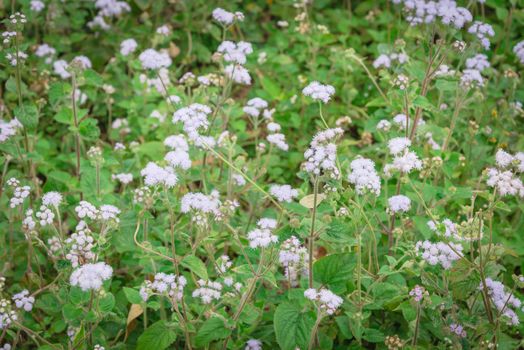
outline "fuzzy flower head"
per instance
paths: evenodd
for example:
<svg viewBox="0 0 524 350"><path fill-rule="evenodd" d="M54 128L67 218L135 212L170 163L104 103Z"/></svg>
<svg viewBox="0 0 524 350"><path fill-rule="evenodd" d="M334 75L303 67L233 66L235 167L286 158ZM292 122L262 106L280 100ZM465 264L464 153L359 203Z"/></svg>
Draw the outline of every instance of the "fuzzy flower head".
<svg viewBox="0 0 524 350"><path fill-rule="evenodd" d="M239 64L229 64L231 65L227 65L224 69L224 73L227 78L238 84L245 85L251 85L251 76L249 75L249 71L243 66Z"/></svg>
<svg viewBox="0 0 524 350"><path fill-rule="evenodd" d="M520 321L516 311L522 308L522 303L512 292L507 292L505 286L500 282L487 277L484 282L492 303L501 314L508 325L518 325ZM483 290L485 285L481 282L479 285L479 290Z"/></svg>
<svg viewBox="0 0 524 350"><path fill-rule="evenodd" d="M162 68L167 68L173 63L168 53L164 51L158 51L150 48L145 50L139 55L139 59L144 69L155 70Z"/></svg>
<svg viewBox="0 0 524 350"><path fill-rule="evenodd" d="M187 279L183 276L179 276L172 274L158 273L154 275L154 279L151 283L148 279L140 289L139 293L144 301L148 300L150 296L155 295L163 296L168 298L171 302L173 304L179 301L183 296L183 290L187 283Z"/></svg>
<svg viewBox="0 0 524 350"><path fill-rule="evenodd" d="M178 182L178 177L174 171L173 167L162 167L153 162L149 162L144 169L141 170L141 174L144 178L144 182L146 186L154 187L155 186L164 186L168 188L174 187Z"/></svg>
<svg viewBox="0 0 524 350"><path fill-rule="evenodd" d="M360 157L359 157L351 162L350 167L351 169L348 175L348 181L355 186L356 192L360 195L364 194L368 192L375 194L376 196L380 195L381 186L380 183L380 179L375 169L375 164L372 160Z"/></svg>
<svg viewBox="0 0 524 350"><path fill-rule="evenodd" d="M334 142L337 137L343 134L343 129L339 128L332 129L328 129L319 133L315 136L310 144L310 148L304 153L305 161L304 168L307 172L317 176L325 174L328 174L335 179L339 178L340 172L336 164L337 151L337 147Z"/></svg>
<svg viewBox="0 0 524 350"><path fill-rule="evenodd" d="M120 47L120 52L123 56L127 56L134 52L137 49L138 45L135 39L129 38L131 39L127 39L121 42Z"/></svg>
<svg viewBox="0 0 524 350"><path fill-rule="evenodd" d="M14 294L12 298L14 303L17 308L22 309L28 312L32 310L35 299L33 296L31 296L28 290L24 290L19 293L15 294Z"/></svg>
<svg viewBox="0 0 524 350"><path fill-rule="evenodd" d="M441 265L445 269L451 268L453 262L460 259L462 254L462 249L463 249L461 245L450 242L447 244L443 242L433 243L427 240L423 242L422 241L418 241L415 247L418 254L428 263L433 266L437 265Z"/></svg>
<svg viewBox="0 0 524 350"><path fill-rule="evenodd" d="M268 218L261 218L257 223L257 227L249 232L247 236L249 243L250 247L255 249L260 247L265 248L269 246L270 244L278 242L278 237L272 233L275 228L276 228L277 222L276 220Z"/></svg>
<svg viewBox="0 0 524 350"><path fill-rule="evenodd" d="M330 85L326 85L322 84L317 81L313 81L302 90L303 94L310 97L314 100L323 102L324 104L327 103L335 92L335 88Z"/></svg>
<svg viewBox="0 0 524 350"><path fill-rule="evenodd" d="M423 299L426 294L427 296L427 291L422 286L416 285L409 293L409 294L413 299L416 302L421 302Z"/></svg>
<svg viewBox="0 0 524 350"><path fill-rule="evenodd" d="M203 304L210 304L214 300L219 300L221 296L222 285L219 282L207 281L201 279L197 281L197 286L198 288L193 291L192 296L195 298L200 298Z"/></svg>
<svg viewBox="0 0 524 350"><path fill-rule="evenodd" d="M397 196L390 197L388 200L388 210L391 214L404 213L410 210L411 206L411 200L407 197L403 195L395 195Z"/></svg>
<svg viewBox="0 0 524 350"><path fill-rule="evenodd" d="M235 22L236 21L243 22L244 18L244 16L241 12L237 12L233 13L225 10L221 8L215 8L212 13L212 18L223 26L229 26Z"/></svg>
<svg viewBox="0 0 524 350"><path fill-rule="evenodd" d="M220 208L221 204L218 191L214 190L209 196L199 192L191 192L184 195L181 200L181 213L191 213L192 221L201 226L206 226L208 221L208 217L211 216L218 220L221 216Z"/></svg>
<svg viewBox="0 0 524 350"><path fill-rule="evenodd" d="M311 288L304 291L304 296L308 299L314 302L318 308L320 312L324 312L328 315L334 314L337 309L342 305L343 299L330 291L330 290L323 288L319 290L313 289L315 288Z"/></svg>
<svg viewBox="0 0 524 350"><path fill-rule="evenodd" d="M51 206L57 208L60 204L62 200L62 196L60 193L56 192L48 192L43 196L42 201L43 205L47 206Z"/></svg>
<svg viewBox="0 0 524 350"><path fill-rule="evenodd" d="M286 277L292 286L295 287L299 285L300 276L307 276L309 270L308 267L309 258L308 251L305 246L302 245L297 237L292 236L281 244L279 255L279 262L284 268Z"/></svg>
<svg viewBox="0 0 524 350"><path fill-rule="evenodd" d="M262 350L262 342L259 340L255 339L251 339L246 342L246 348L245 346L244 350Z"/></svg>
<svg viewBox="0 0 524 350"><path fill-rule="evenodd" d="M110 266L103 262L93 264L86 264L74 270L70 277L70 282L72 286L78 286L84 291L92 290L97 291L102 287L103 282L110 279L114 270Z"/></svg>
<svg viewBox="0 0 524 350"><path fill-rule="evenodd" d="M276 185L271 185L269 192L272 195L280 202L285 202L290 203L292 202L294 198L298 197L298 190L294 189L289 185L278 185L274 184Z"/></svg>
<svg viewBox="0 0 524 350"><path fill-rule="evenodd" d="M246 56L252 53L253 49L251 44L247 42L241 41L237 43L230 41L224 41L218 46L217 52L221 54L226 62L228 62L242 65L245 64L247 59Z"/></svg>

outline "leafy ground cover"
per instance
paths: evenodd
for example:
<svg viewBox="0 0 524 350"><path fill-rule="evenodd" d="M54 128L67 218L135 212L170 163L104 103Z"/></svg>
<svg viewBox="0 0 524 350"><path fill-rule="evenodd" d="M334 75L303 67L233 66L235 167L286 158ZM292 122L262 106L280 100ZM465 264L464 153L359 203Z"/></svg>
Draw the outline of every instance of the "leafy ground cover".
<svg viewBox="0 0 524 350"><path fill-rule="evenodd" d="M481 0L305 1L104 0L88 1L3 1L0 11L3 20L0 82L0 258L0 349L303 349L516 349L522 347L524 224L522 213L524 158L523 117L524 1Z"/></svg>

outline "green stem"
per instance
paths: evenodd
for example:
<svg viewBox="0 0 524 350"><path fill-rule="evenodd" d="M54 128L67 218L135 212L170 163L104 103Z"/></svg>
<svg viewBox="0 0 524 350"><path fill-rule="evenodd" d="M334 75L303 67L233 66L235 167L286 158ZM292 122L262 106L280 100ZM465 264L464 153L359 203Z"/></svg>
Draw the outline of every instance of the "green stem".
<svg viewBox="0 0 524 350"><path fill-rule="evenodd" d="M313 257L314 241L315 227L317 207L318 193L318 184L319 180L317 175L314 181L314 196L312 212L312 220L311 227L308 244L309 244L309 258L308 265L309 273L309 288L313 288Z"/></svg>

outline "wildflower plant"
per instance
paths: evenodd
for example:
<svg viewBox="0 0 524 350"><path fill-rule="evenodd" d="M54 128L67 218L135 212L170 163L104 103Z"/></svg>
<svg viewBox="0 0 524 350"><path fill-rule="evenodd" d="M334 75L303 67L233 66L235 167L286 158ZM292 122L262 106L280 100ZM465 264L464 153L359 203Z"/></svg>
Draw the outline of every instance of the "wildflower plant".
<svg viewBox="0 0 524 350"><path fill-rule="evenodd" d="M30 1L14 1L0 9L4 21L1 34L0 167L0 349L295 349L400 348L511 349L522 347L523 286L522 256L524 145L522 141L524 42L523 2L431 0L222 2L197 0L159 1Z"/></svg>

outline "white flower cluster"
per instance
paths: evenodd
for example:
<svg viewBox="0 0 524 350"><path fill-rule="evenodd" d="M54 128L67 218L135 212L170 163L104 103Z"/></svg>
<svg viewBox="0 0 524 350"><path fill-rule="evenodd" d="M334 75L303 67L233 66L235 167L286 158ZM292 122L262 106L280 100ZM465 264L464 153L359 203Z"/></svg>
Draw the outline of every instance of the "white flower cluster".
<svg viewBox="0 0 524 350"><path fill-rule="evenodd" d="M78 205L75 207L75 211L80 219L89 218L93 220L96 220L98 216L99 212L97 208L93 205L90 203L86 201L80 201Z"/></svg>
<svg viewBox="0 0 524 350"><path fill-rule="evenodd" d="M174 187L178 182L178 178L172 167L168 166L162 167L153 162L149 162L144 169L141 170L141 174L144 178L144 182L146 186L164 186L168 188Z"/></svg>
<svg viewBox="0 0 524 350"><path fill-rule="evenodd" d="M28 56L27 54L19 50L18 52L11 53L7 53L6 55L6 59L10 62L11 66L15 67L16 66L20 63L23 63L26 59L27 61Z"/></svg>
<svg viewBox="0 0 524 350"><path fill-rule="evenodd" d="M229 268L231 268L232 264L233 264L228 255L221 255L216 261L215 267L217 271L219 274L223 274L226 273Z"/></svg>
<svg viewBox="0 0 524 350"><path fill-rule="evenodd" d="M396 61L400 64L403 64L407 62L409 58L405 53L393 53L389 54L382 54L377 57L378 58L374 60L373 65L374 68L378 69L382 67L389 68L391 67L392 62Z"/></svg>
<svg viewBox="0 0 524 350"><path fill-rule="evenodd" d="M99 217L101 221L106 222L113 222L120 223L120 218L119 220L118 215L122 212L118 208L112 205L105 204L100 207L99 213Z"/></svg>
<svg viewBox="0 0 524 350"><path fill-rule="evenodd" d="M311 288L304 291L304 296L308 299L313 301L318 306L319 310L331 315L342 305L343 299L330 291L330 290L323 288L319 290L313 289L315 288Z"/></svg>
<svg viewBox="0 0 524 350"><path fill-rule="evenodd" d="M513 51L517 57L519 59L520 63L524 65L524 40L522 40L514 46Z"/></svg>
<svg viewBox="0 0 524 350"><path fill-rule="evenodd" d="M71 73L69 71L69 66L73 63L82 69L87 69L92 67L91 61L85 56L77 56L72 59L70 63L62 59L58 60L53 63L53 69L55 74L59 76L63 79L68 79L71 77Z"/></svg>
<svg viewBox="0 0 524 350"><path fill-rule="evenodd" d="M487 173L488 177L487 182L487 186L496 188L498 194L502 196L513 195L517 195L524 198L524 186L521 180L517 176L516 174L524 172L524 152L519 152L514 155L499 149L496 154L496 163L498 168L488 168Z"/></svg>
<svg viewBox="0 0 524 350"><path fill-rule="evenodd" d="M461 86L467 89L474 87L480 87L484 86L484 79L481 74L479 70L475 69L464 69L461 76L460 81Z"/></svg>
<svg viewBox="0 0 524 350"><path fill-rule="evenodd" d="M271 195L273 195L280 202L285 202L289 203L293 201L294 198L298 197L298 190L293 188L289 185L285 184L286 185L278 185L276 184L271 186L269 191Z"/></svg>
<svg viewBox="0 0 524 350"><path fill-rule="evenodd" d="M355 186L356 192L360 195L370 192L379 197L381 189L380 179L375 169L375 164L372 160L362 157L358 157L350 163L351 172L348 175L348 181Z"/></svg>
<svg viewBox="0 0 524 350"><path fill-rule="evenodd" d="M15 304L16 308L23 309L28 312L32 310L35 299L33 296L31 296L28 290L25 290L13 295L12 299Z"/></svg>
<svg viewBox="0 0 524 350"><path fill-rule="evenodd" d="M138 57L144 69L157 70L161 68L168 68L172 63L172 59L166 51L158 51L154 49L150 48L142 52Z"/></svg>
<svg viewBox="0 0 524 350"><path fill-rule="evenodd" d="M414 121L409 120L409 118L404 114L397 114L393 119L394 123L398 126L400 130L404 130L409 127L412 127ZM425 121L421 118L420 117L417 123L417 128L425 124Z"/></svg>
<svg viewBox="0 0 524 350"><path fill-rule="evenodd" d="M178 135L173 135L169 136L164 140L164 144L173 150L165 155L164 159L174 168L178 167L184 170L186 170L190 168L192 164L188 151L189 151L189 146L183 134Z"/></svg>
<svg viewBox="0 0 524 350"><path fill-rule="evenodd" d="M113 180L118 181L123 184L126 185L132 182L133 180L133 175L130 173L120 173L118 174L113 174L112 177Z"/></svg>
<svg viewBox="0 0 524 350"><path fill-rule="evenodd" d="M209 126L208 115L212 112L211 108L205 105L197 103L195 103L177 110L173 115L172 120L174 124L181 122L183 125L183 129L190 140L194 142L198 146L206 145L210 147L214 147L215 143L213 138L201 135L200 130L206 131Z"/></svg>
<svg viewBox="0 0 524 350"><path fill-rule="evenodd" d="M51 225L53 222L55 215L51 210L51 209L43 205L42 205L36 213L35 215L38 219L41 226Z"/></svg>
<svg viewBox="0 0 524 350"><path fill-rule="evenodd" d="M259 340L255 339L251 339L246 342L246 348L245 346L244 350L262 350L262 342Z"/></svg>
<svg viewBox="0 0 524 350"><path fill-rule="evenodd" d="M49 207L50 206L57 208L60 204L62 200L62 196L60 193L52 191L53 192L46 192L42 198L42 204Z"/></svg>
<svg viewBox="0 0 524 350"><path fill-rule="evenodd" d="M284 134L280 133L273 133L267 135L266 139L269 143L274 145L278 148L283 151L287 151L289 150L289 146L286 141L285 136Z"/></svg>
<svg viewBox="0 0 524 350"><path fill-rule="evenodd" d="M255 118L259 117L260 113L265 109L268 108L268 102L258 97L256 97L247 101L246 106L243 107L243 111L250 116Z"/></svg>
<svg viewBox="0 0 524 350"><path fill-rule="evenodd" d="M43 9L45 9L45 5L42 1L38 0L31 0L30 6L28 7L32 10L30 11L38 12L42 12Z"/></svg>
<svg viewBox="0 0 524 350"><path fill-rule="evenodd" d="M80 221L76 227L76 232L69 237L64 241L67 246L68 251L65 256L67 260L69 260L74 268L89 262L93 262L96 256L95 252L92 250L95 246L93 237L91 234L91 232L84 221Z"/></svg>
<svg viewBox="0 0 524 350"><path fill-rule="evenodd" d="M46 57L45 62L45 63L50 64L52 61L52 56L56 55L56 50L52 47L47 44L43 43L45 44L38 45L38 46L35 51L35 55L38 57Z"/></svg>
<svg viewBox="0 0 524 350"><path fill-rule="evenodd" d="M95 0L95 6L98 10L97 14L92 21L88 22L88 27L93 28L99 28L103 30L108 30L111 28L109 24L106 23L105 18L110 18L118 17L127 12L131 12L131 8L126 1L110 0Z"/></svg>
<svg viewBox="0 0 524 350"><path fill-rule="evenodd" d="M458 234L457 224L453 223L450 219L445 219L440 223L436 223L432 220L428 221L427 224L430 229L431 230L436 233L440 235L444 234L444 237L449 238L461 239L461 238Z"/></svg>
<svg viewBox="0 0 524 350"><path fill-rule="evenodd" d="M447 243L441 242L433 243L427 240L423 242L421 241L416 243L415 247L419 255L427 262L431 265L435 265L439 264L445 269L449 269L452 265L453 262L460 259L462 254L462 247L460 244L456 244L452 242Z"/></svg>
<svg viewBox="0 0 524 350"><path fill-rule="evenodd" d="M215 8L212 13L212 17L223 26L228 26L232 24L236 21L242 22L244 19L244 17L243 13L236 11L238 12L232 13L227 11L221 8Z"/></svg>
<svg viewBox="0 0 524 350"><path fill-rule="evenodd" d="M378 130L386 132L390 130L391 126L391 122L387 121L389 120L382 119L377 123L376 128Z"/></svg>
<svg viewBox="0 0 524 350"><path fill-rule="evenodd" d="M337 147L333 141L339 136L343 134L343 129L339 128L332 129L328 129L319 133L315 136L310 144L310 148L303 154L306 160L304 167L307 172L316 175L328 174L335 179L339 178L340 172L336 165Z"/></svg>
<svg viewBox="0 0 524 350"><path fill-rule="evenodd" d="M123 56L127 56L134 52L137 49L138 45L135 39L131 38L129 39L123 40L120 45L120 52Z"/></svg>
<svg viewBox="0 0 524 350"><path fill-rule="evenodd" d="M490 278L486 278L485 282L488 292L488 294L496 308L503 316L507 318L507 323L510 325L518 325L520 322L517 314L512 308L516 309L520 309L522 305L521 301L514 296L514 294L505 291L505 286L501 282L493 280ZM483 289L482 281L479 286L479 290Z"/></svg>
<svg viewBox="0 0 524 350"><path fill-rule="evenodd" d="M418 302L422 301L422 300L427 293L423 286L416 285L409 293L410 296L413 297L414 301Z"/></svg>
<svg viewBox="0 0 524 350"><path fill-rule="evenodd" d="M251 44L247 42L241 41L237 43L230 41L223 41L219 46L217 50L218 53L222 54L225 61L231 63L235 64L244 65L247 60L246 56L254 52Z"/></svg>
<svg viewBox="0 0 524 350"><path fill-rule="evenodd" d="M6 141L17 133L18 130L22 129L22 124L17 120L19 119L14 118L7 122L2 119L0 119L0 143L2 143Z"/></svg>
<svg viewBox="0 0 524 350"><path fill-rule="evenodd" d="M398 171L403 174L408 174L414 170L422 170L422 161L420 160L415 152L408 150L412 143L409 139L402 137L392 138L388 143L388 147L390 152L394 157L391 163L385 165L384 170L385 175L388 177L392 175L392 171Z"/></svg>
<svg viewBox="0 0 524 350"><path fill-rule="evenodd" d="M110 266L103 262L93 263L95 264L90 263L83 265L75 270L73 272L70 277L70 282L72 286L78 286L84 291L92 290L97 291L102 287L103 282L110 279L114 270Z"/></svg>
<svg viewBox="0 0 524 350"><path fill-rule="evenodd" d="M466 60L466 67L469 69L473 69L477 70L482 73L483 70L489 68L490 64L486 55L482 54L478 54Z"/></svg>
<svg viewBox="0 0 524 350"><path fill-rule="evenodd" d="M413 26L432 23L438 18L444 25L450 25L457 29L461 28L467 23L472 21L472 15L466 8L457 6L456 1L450 0L440 0L436 1L428 0L393 0L394 4L403 3L407 21Z"/></svg>
<svg viewBox="0 0 524 350"><path fill-rule="evenodd" d="M249 75L249 71L243 66L239 64L229 64L231 65L227 65L224 69L224 72L225 76L234 82L238 84L245 85L251 85L251 76Z"/></svg>
<svg viewBox="0 0 524 350"><path fill-rule="evenodd" d="M24 200L29 196L30 192L30 187L28 186L20 186L20 181L15 178L11 178L5 183L11 187L13 187L13 194L11 198L10 199L10 208L15 208L23 204Z"/></svg>
<svg viewBox="0 0 524 350"><path fill-rule="evenodd" d="M210 214L217 218L221 216L220 208L221 204L219 197L219 191L213 190L210 195L206 195L200 192L191 192L184 195L181 200L181 213L192 213L191 217L192 221L199 225L203 226L207 225L207 218Z"/></svg>
<svg viewBox="0 0 524 350"><path fill-rule="evenodd" d="M251 248L256 248L260 247L264 248L268 247L272 243L278 242L278 237L272 234L277 225L277 221L273 219L269 218L261 218L257 223L257 227L249 232L247 236Z"/></svg>
<svg viewBox="0 0 524 350"><path fill-rule="evenodd" d="M449 328L451 332L461 338L466 338L467 336L467 334L462 325L454 323L450 324Z"/></svg>
<svg viewBox="0 0 524 350"><path fill-rule="evenodd" d="M308 273L308 265L309 257L307 247L302 246L298 238L294 236L292 236L283 242L280 248L279 257L279 261L285 269L285 275L288 279L291 285L295 287L298 286L300 276L306 276Z"/></svg>
<svg viewBox="0 0 524 350"><path fill-rule="evenodd" d="M200 298L204 304L209 304L214 300L212 299L219 300L221 296L222 285L219 282L207 281L201 279L197 281L198 288L191 294L195 298Z"/></svg>
<svg viewBox="0 0 524 350"><path fill-rule="evenodd" d="M331 85L327 85L322 84L317 81L313 81L302 90L303 94L310 97L316 101L322 101L323 103L327 103L335 92L335 88Z"/></svg>
<svg viewBox="0 0 524 350"><path fill-rule="evenodd" d="M411 200L407 197L403 195L397 195L390 197L388 200L388 210L391 214L402 213L409 211L411 207Z"/></svg>
<svg viewBox="0 0 524 350"><path fill-rule="evenodd" d="M27 232L30 232L34 230L36 226L36 222L34 220L33 215L33 211L32 209L28 209L25 213L25 217L23 221L22 220L22 225L23 229Z"/></svg>
<svg viewBox="0 0 524 350"><path fill-rule="evenodd" d="M17 313L13 310L12 311L12 306L10 300L6 299L1 299L0 302L0 329L5 329L9 327L13 321L17 321L18 317Z"/></svg>
<svg viewBox="0 0 524 350"><path fill-rule="evenodd" d="M483 47L487 50L490 48L490 44L489 37L493 37L495 34L494 30L491 25L479 21L475 21L468 30L468 32L475 35L478 39Z"/></svg>
<svg viewBox="0 0 524 350"><path fill-rule="evenodd" d="M140 289L139 293L143 300L147 301L151 295L158 295L168 297L173 304L180 300L183 296L183 290L187 283L186 277L182 276L177 276L173 274L158 273L154 275L154 280L153 282L146 280L144 284Z"/></svg>

